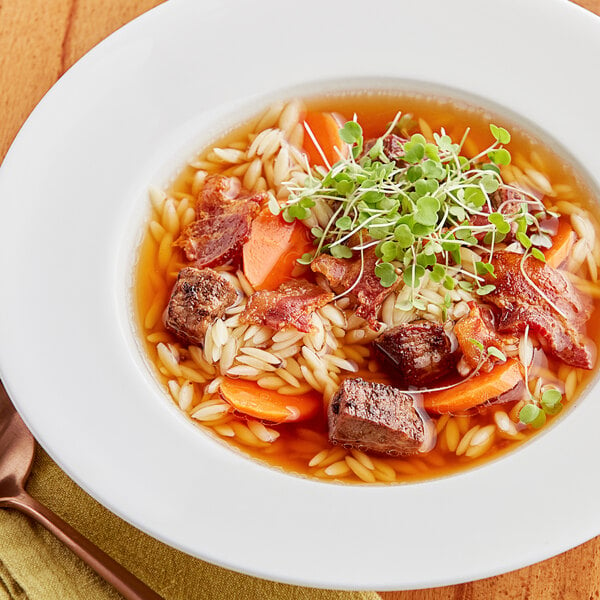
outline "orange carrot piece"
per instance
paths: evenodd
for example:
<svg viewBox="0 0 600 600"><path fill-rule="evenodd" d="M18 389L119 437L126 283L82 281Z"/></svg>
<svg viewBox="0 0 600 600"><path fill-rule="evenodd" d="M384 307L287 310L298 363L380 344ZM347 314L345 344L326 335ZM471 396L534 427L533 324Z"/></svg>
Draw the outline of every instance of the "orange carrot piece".
<svg viewBox="0 0 600 600"><path fill-rule="evenodd" d="M249 240L243 245L243 268L244 274L253 287L258 290L268 289L273 291L290 278L299 258L304 254L313 250L312 240L308 229L300 222L286 223L281 216L272 214L268 209L264 209L253 221Z"/></svg>
<svg viewBox="0 0 600 600"><path fill-rule="evenodd" d="M324 112L308 112L305 117L305 123L313 134L324 154L330 166L334 164L340 160L340 156L336 148L341 152L344 157L348 155L348 146L342 140L339 135L340 124L333 114ZM324 160L321 154L315 145L308 131L305 131L303 147L312 166L320 165L325 166Z"/></svg>
<svg viewBox="0 0 600 600"><path fill-rule="evenodd" d="M553 268L557 268L567 259L575 241L575 233L566 219L560 219L557 233L552 239L552 247L548 249L544 252L547 264Z"/></svg>
<svg viewBox="0 0 600 600"><path fill-rule="evenodd" d="M263 389L252 381L226 378L220 386L220 393L223 399L229 403L235 410L252 417L274 423L295 422L309 419L315 416L323 406L323 400L321 394L314 392L310 392L296 396L284 395L272 390Z"/></svg>
<svg viewBox="0 0 600 600"><path fill-rule="evenodd" d="M505 363L499 364L487 373L481 373L466 381L446 390L441 391L423 392L424 406L426 410L436 413L457 412L464 411L489 401L514 388L523 378L519 364L515 359L508 359Z"/></svg>

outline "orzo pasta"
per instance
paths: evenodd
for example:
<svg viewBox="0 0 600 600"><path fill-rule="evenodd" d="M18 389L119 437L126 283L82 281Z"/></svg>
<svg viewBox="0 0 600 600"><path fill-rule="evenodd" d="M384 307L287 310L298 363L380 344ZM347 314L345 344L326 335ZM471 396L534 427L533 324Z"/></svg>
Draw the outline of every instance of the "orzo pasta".
<svg viewBox="0 0 600 600"><path fill-rule="evenodd" d="M279 102L202 151L168 190L151 189L151 215L141 247L136 276L139 326L158 376L175 403L193 421L249 455L291 472L330 481L389 484L438 476L488 460L525 441L580 394L595 366L595 343L587 335L596 329L600 249L590 193L560 157L516 126L499 127L487 112L448 100L380 92Z"/></svg>

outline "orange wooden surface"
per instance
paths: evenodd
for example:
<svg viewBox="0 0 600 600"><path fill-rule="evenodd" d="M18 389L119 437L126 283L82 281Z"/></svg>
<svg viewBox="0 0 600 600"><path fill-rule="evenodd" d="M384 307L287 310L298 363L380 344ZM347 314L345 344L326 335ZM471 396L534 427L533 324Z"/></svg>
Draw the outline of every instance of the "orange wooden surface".
<svg viewBox="0 0 600 600"><path fill-rule="evenodd" d="M119 27L143 12L159 4L162 0L0 0L0 162L28 115L44 94L68 67L92 47ZM600 600L600 537L589 542L550 560L504 575L461 585L417 591L381 593L384 600L485 600L492 599L515 600ZM600 15L600 0L581 0L577 3Z"/></svg>

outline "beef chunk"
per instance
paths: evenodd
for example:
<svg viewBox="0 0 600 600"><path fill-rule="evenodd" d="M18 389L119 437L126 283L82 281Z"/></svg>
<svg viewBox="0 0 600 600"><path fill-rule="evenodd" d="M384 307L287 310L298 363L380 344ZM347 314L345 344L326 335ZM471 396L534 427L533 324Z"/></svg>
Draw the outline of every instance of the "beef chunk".
<svg viewBox="0 0 600 600"><path fill-rule="evenodd" d="M165 321L166 327L183 340L195 344L203 344L204 335L209 325L224 314L225 310L235 302L237 295L234 287L223 277L213 270L208 268L200 270L194 267L187 267L181 270L175 283L167 309Z"/></svg>
<svg viewBox="0 0 600 600"><path fill-rule="evenodd" d="M242 322L268 326L274 329L280 329L290 324L303 332L309 332L311 328L311 316L314 311L328 303L334 298L333 294L324 290L316 285L304 280L291 280L280 285L278 289L274 291L265 290L256 292L251 296L242 317Z"/></svg>
<svg viewBox="0 0 600 600"><path fill-rule="evenodd" d="M417 452L426 440L426 427L421 417L414 407L412 397L388 385L369 382L357 378L344 380L339 389L332 399L328 410L329 440L333 443L382 453L397 454L411 454Z"/></svg>
<svg viewBox="0 0 600 600"><path fill-rule="evenodd" d="M423 387L451 372L455 365L455 357L452 351L450 340L446 334L442 325L423 320L401 325L385 332L372 343L380 360L389 368L391 374L404 384Z"/></svg>

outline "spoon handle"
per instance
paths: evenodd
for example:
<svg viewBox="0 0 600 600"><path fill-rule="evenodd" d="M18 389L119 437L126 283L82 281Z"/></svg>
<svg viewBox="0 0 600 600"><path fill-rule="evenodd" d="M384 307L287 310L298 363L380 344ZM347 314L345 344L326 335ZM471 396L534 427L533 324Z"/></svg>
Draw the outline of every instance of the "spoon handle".
<svg viewBox="0 0 600 600"><path fill-rule="evenodd" d="M53 534L70 549L101 577L115 588L127 600L164 600L160 596L140 580L55 514L24 491L21 491L18 495L5 501L3 505L19 510L35 520Z"/></svg>

